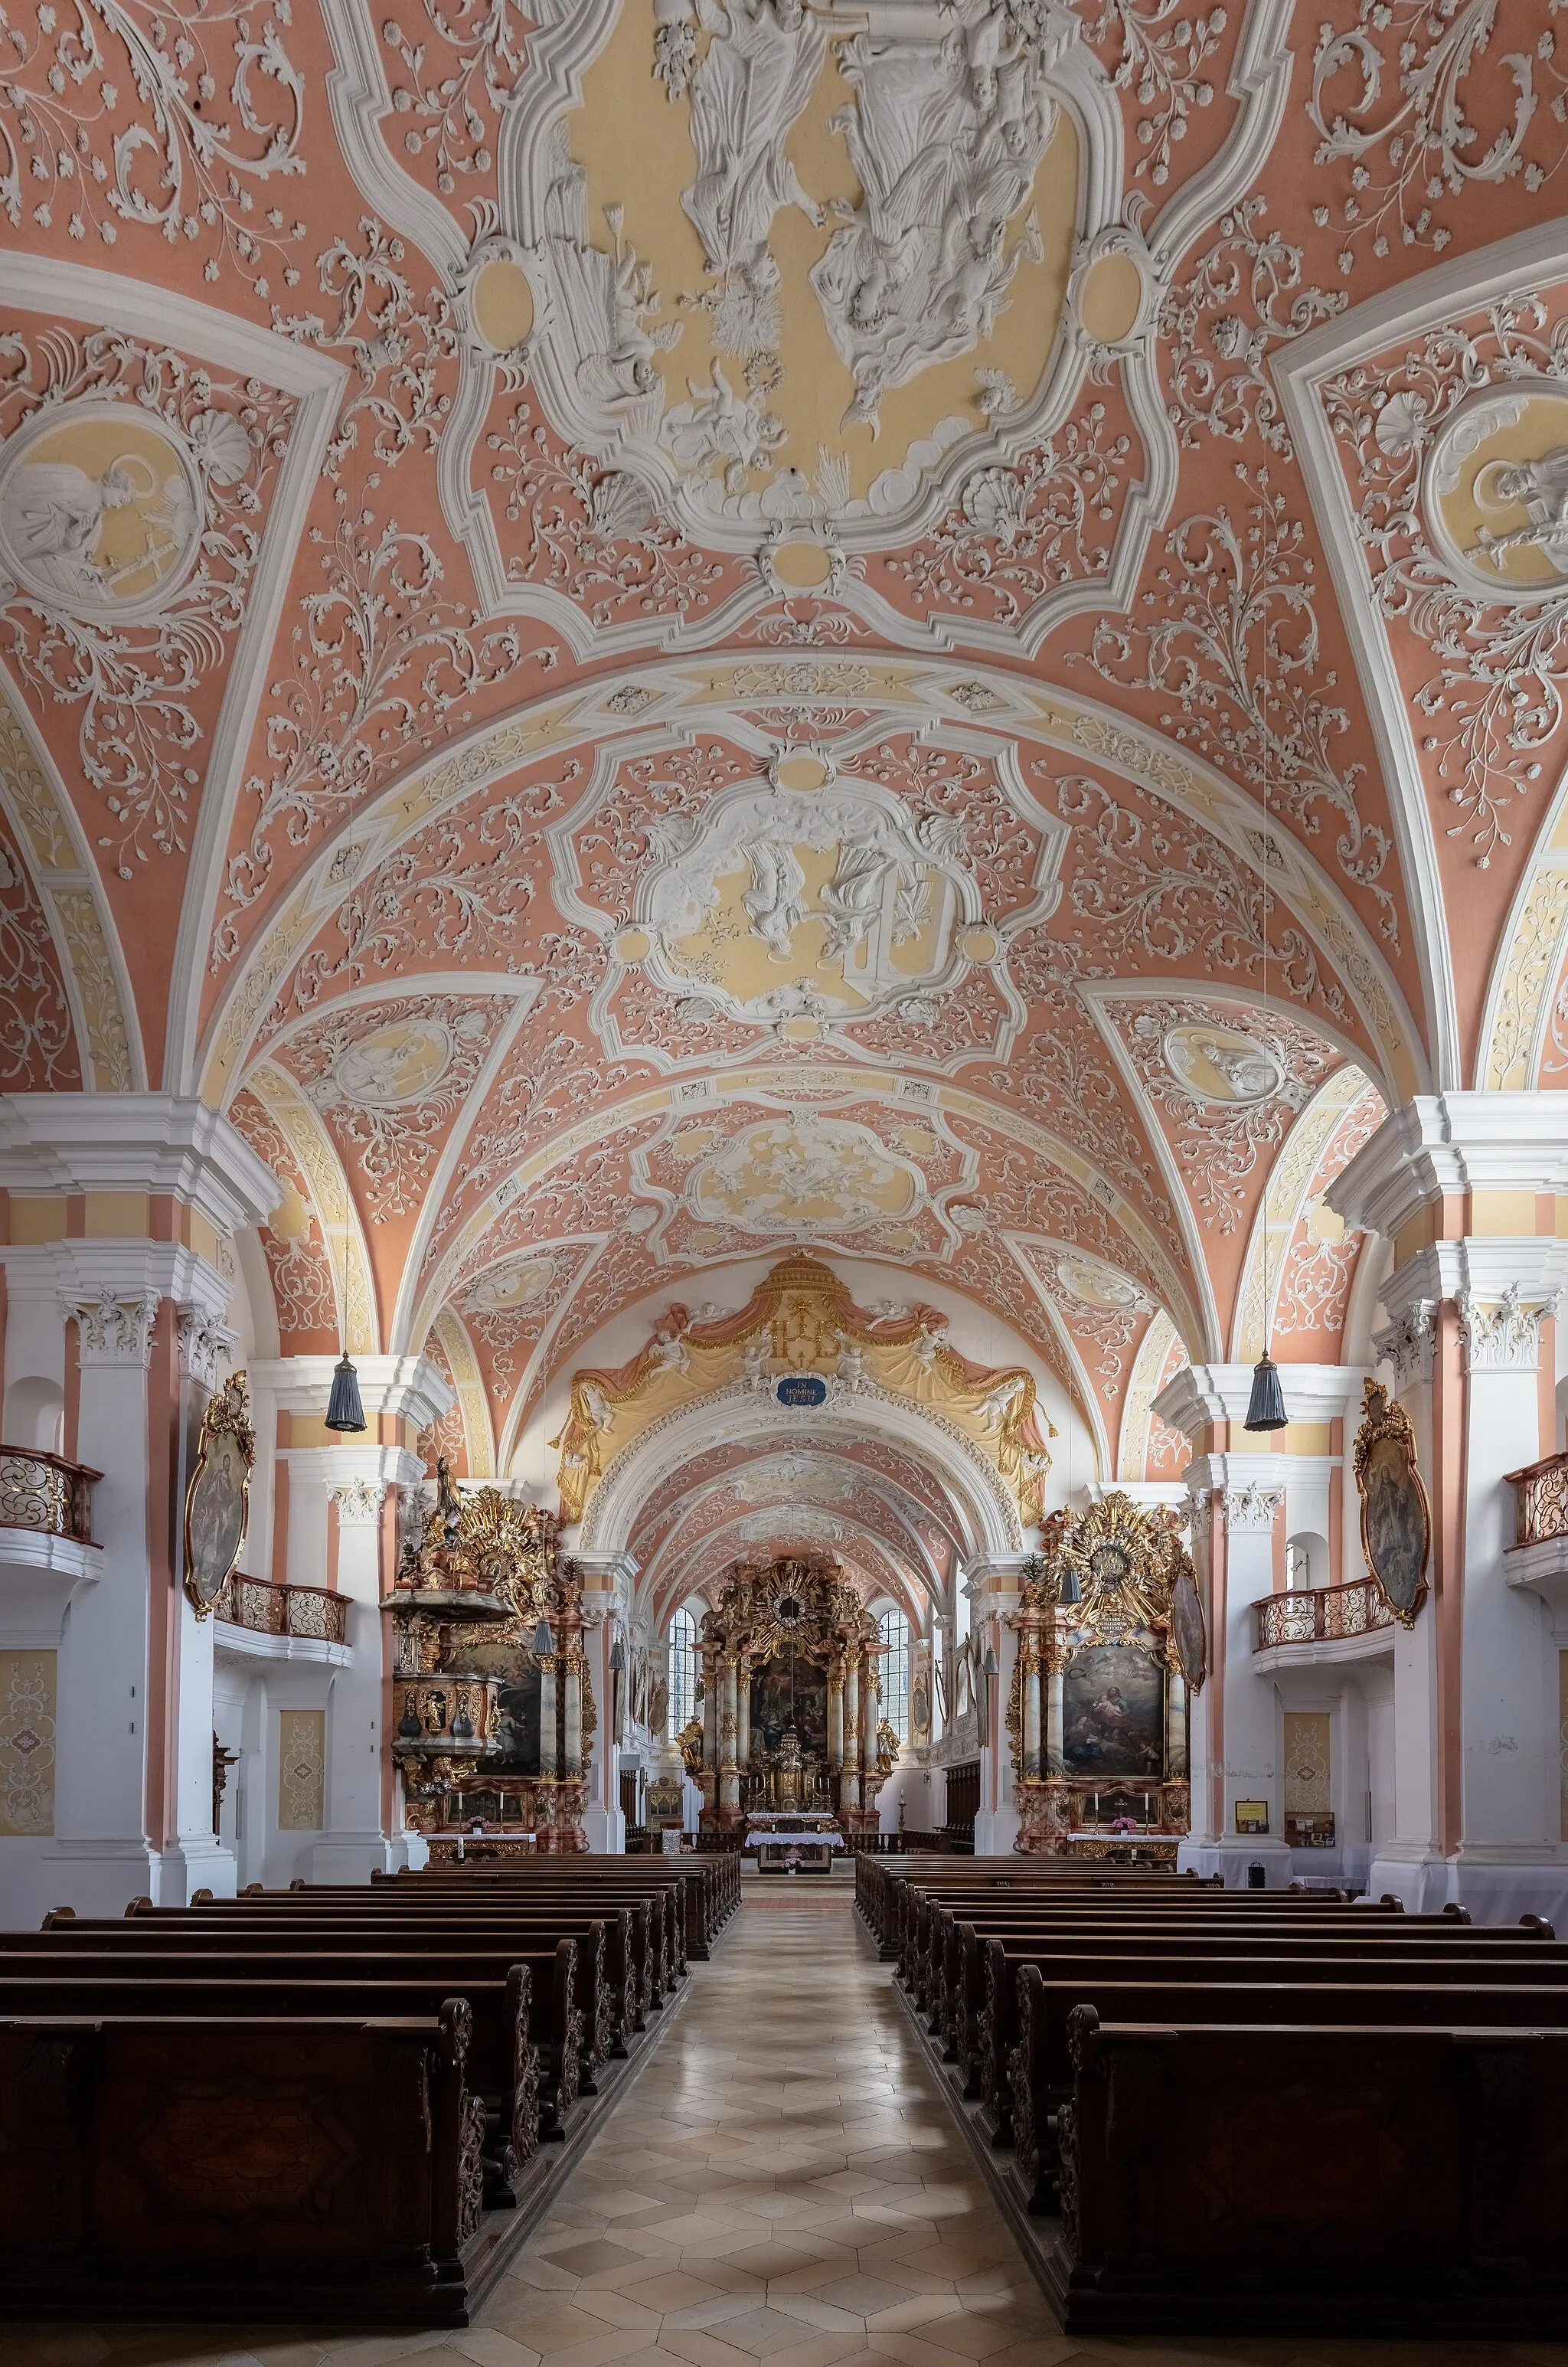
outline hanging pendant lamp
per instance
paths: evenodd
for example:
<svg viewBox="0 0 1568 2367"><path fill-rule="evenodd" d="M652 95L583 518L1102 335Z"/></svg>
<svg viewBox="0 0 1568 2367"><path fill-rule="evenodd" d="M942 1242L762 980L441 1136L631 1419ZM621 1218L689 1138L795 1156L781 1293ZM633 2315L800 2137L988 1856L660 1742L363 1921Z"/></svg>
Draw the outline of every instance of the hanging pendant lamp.
<svg viewBox="0 0 1568 2367"><path fill-rule="evenodd" d="M1060 1586L1058 1599L1060 1603L1066 1606L1077 1605L1081 1601L1081 1591L1076 1567L1069 1562L1065 1570Z"/></svg>
<svg viewBox="0 0 1568 2367"><path fill-rule="evenodd" d="M334 1370L324 1426L334 1433L364 1433L367 1424L355 1368L345 1352Z"/></svg>
<svg viewBox="0 0 1568 2367"><path fill-rule="evenodd" d="M1262 1353L1255 1367L1244 1428L1249 1433L1271 1433L1288 1426L1279 1371L1269 1353L1268 1319L1271 1302L1269 1287L1269 1223L1268 1182L1266 1178L1262 1206L1262 1240L1264 1335ZM1268 726L1267 714L1269 697L1267 618L1265 615L1263 649L1264 656L1261 749L1266 862L1271 841ZM1266 867L1262 923L1262 980L1264 1010L1268 1007L1269 933L1269 896Z"/></svg>
<svg viewBox="0 0 1568 2367"><path fill-rule="evenodd" d="M1265 1433L1283 1429L1288 1421L1278 1367L1266 1350L1254 1369L1248 1409L1243 1427L1249 1433Z"/></svg>

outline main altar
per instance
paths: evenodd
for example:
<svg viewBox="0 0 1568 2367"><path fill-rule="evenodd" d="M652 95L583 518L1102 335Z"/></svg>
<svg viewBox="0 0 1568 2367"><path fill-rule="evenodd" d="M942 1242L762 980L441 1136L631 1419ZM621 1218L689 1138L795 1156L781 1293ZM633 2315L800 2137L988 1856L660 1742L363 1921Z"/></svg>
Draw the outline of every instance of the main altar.
<svg viewBox="0 0 1568 2367"><path fill-rule="evenodd" d="M877 1794L897 1751L897 1738L879 1718L878 1633L859 1595L834 1558L785 1557L763 1566L739 1564L702 1623L697 1644L702 1666L702 1716L687 1731L688 1758L703 1792L704 1829L733 1831L747 1817L799 1818L842 1836L875 1828Z"/></svg>
<svg viewBox="0 0 1568 2367"><path fill-rule="evenodd" d="M1009 1621L1019 1637L1007 1713L1022 1852L1171 1863L1190 1826L1188 1702L1205 1682L1206 1639L1202 1606L1177 1516L1166 1508L1145 1512L1118 1490L1080 1514L1060 1511L1043 1523L1042 1549L1026 1569L1019 1609Z"/></svg>

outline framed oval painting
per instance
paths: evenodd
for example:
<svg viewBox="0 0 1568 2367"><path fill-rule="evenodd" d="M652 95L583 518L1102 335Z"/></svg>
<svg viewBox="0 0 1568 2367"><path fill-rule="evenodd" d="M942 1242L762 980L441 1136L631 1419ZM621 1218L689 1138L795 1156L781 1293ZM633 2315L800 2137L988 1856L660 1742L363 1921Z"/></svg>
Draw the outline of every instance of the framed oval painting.
<svg viewBox="0 0 1568 2367"><path fill-rule="evenodd" d="M203 1412L197 1461L186 1492L184 1521L184 1586L199 1619L208 1615L235 1569L247 1533L249 1479L255 1457L244 1373L237 1373L210 1399Z"/></svg>
<svg viewBox="0 0 1568 2367"><path fill-rule="evenodd" d="M1431 1536L1429 1506L1417 1467L1414 1436L1408 1416L1378 1382L1369 1379L1364 1385L1364 1410L1355 1445L1354 1467L1360 1501L1360 1535L1367 1566L1394 1616L1407 1626L1413 1625L1427 1593Z"/></svg>

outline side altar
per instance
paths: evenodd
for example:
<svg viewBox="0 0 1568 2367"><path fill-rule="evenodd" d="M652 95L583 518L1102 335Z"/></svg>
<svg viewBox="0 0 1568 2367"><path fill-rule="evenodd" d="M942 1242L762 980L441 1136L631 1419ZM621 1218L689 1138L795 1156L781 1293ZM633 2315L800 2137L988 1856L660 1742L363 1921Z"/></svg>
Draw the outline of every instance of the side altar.
<svg viewBox="0 0 1568 2367"><path fill-rule="evenodd" d="M1020 1641L1007 1713L1021 1829L1015 1847L1021 1852L1170 1863L1190 1827L1188 1702L1205 1682L1206 1637L1202 1605L1176 1515L1166 1509L1145 1512L1117 1491L1080 1514L1060 1511L1043 1524L1042 1549L1026 1567L1020 1607L1010 1621Z"/></svg>
<svg viewBox="0 0 1568 2367"><path fill-rule="evenodd" d="M703 1792L702 1825L705 1830L734 1830L749 1813L799 1816L808 1811L849 1837L876 1827L876 1795L897 1753L897 1737L879 1718L878 1632L859 1595L832 1557L791 1557L761 1566L739 1564L703 1621L697 1644L702 1665L701 1716L682 1738Z"/></svg>

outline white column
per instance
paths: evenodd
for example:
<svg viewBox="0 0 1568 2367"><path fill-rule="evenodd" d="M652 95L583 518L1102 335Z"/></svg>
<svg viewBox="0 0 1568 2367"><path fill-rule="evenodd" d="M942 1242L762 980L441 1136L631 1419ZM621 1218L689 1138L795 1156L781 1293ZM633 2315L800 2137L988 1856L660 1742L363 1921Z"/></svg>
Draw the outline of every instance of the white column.
<svg viewBox="0 0 1568 2367"><path fill-rule="evenodd" d="M843 1672L840 1663L836 1660L829 1667L828 1680L828 1752L829 1770L836 1774L842 1769L844 1737Z"/></svg>
<svg viewBox="0 0 1568 2367"><path fill-rule="evenodd" d="M1186 1682L1179 1670L1168 1670L1167 1682L1168 1725L1168 1772L1172 1779L1186 1779L1189 1770L1188 1718Z"/></svg>
<svg viewBox="0 0 1568 2367"><path fill-rule="evenodd" d="M580 1779L582 1772L581 1738L581 1683L580 1667L574 1656L567 1660L564 1681L563 1727L563 1776L569 1780Z"/></svg>
<svg viewBox="0 0 1568 2367"><path fill-rule="evenodd" d="M859 1763L860 1720L860 1661L858 1652L846 1653L843 1695L843 1750L840 1784L840 1805L841 1813L852 1814L859 1810L861 1803Z"/></svg>
<svg viewBox="0 0 1568 2367"><path fill-rule="evenodd" d="M541 1674L540 1709L540 1773L542 1779L555 1780L558 1771L557 1696L558 1656L552 1653L540 1656L539 1664Z"/></svg>
<svg viewBox="0 0 1568 2367"><path fill-rule="evenodd" d="M719 1738L719 1776L718 1806L724 1810L735 1810L739 1805L739 1779L736 1763L737 1722L737 1659L734 1653L722 1654L720 1664Z"/></svg>
<svg viewBox="0 0 1568 2367"><path fill-rule="evenodd" d="M1187 1475L1196 1501L1195 1524L1209 1522L1211 1658L1213 1669L1201 1698L1207 1714L1205 1765L1193 1764L1193 1840L1181 1852L1180 1863L1202 1873L1223 1872L1228 1886L1245 1887L1247 1865L1262 1863L1269 1887L1281 1886L1290 1878L1290 1854L1283 1838L1283 1793L1279 1748L1279 1707L1272 1680L1254 1668L1258 1603L1274 1591L1276 1531L1284 1509L1284 1455L1224 1454L1195 1458ZM1235 1825L1237 1800L1268 1804L1268 1836L1240 1836ZM1213 1831L1205 1829L1212 1810L1199 1805L1199 1782L1219 1801Z"/></svg>
<svg viewBox="0 0 1568 2367"><path fill-rule="evenodd" d="M1038 1639L1032 1637L1025 1642L1021 1690L1021 1747L1022 1772L1027 1778L1037 1779L1041 1772L1041 1681Z"/></svg>

